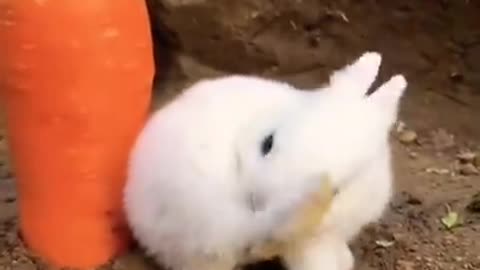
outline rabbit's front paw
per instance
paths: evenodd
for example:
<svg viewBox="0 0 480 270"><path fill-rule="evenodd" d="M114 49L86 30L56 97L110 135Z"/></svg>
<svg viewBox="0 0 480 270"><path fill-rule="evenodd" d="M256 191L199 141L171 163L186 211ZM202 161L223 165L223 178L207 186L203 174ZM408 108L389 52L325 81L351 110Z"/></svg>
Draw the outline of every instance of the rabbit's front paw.
<svg viewBox="0 0 480 270"><path fill-rule="evenodd" d="M345 244L344 248L340 248L339 253L339 259L338 263L339 265L339 269L344 270L353 270L354 268L354 258L352 253L347 244L345 242Z"/></svg>
<svg viewBox="0 0 480 270"><path fill-rule="evenodd" d="M354 258L346 242L334 237L319 237L300 247L296 250L284 255L285 261L289 269L294 270L353 270L354 266Z"/></svg>

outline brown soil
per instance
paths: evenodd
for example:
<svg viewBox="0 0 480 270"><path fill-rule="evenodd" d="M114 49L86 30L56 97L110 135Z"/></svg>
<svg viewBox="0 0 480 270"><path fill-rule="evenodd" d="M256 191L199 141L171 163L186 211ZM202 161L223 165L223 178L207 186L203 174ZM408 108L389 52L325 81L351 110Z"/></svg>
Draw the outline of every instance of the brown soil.
<svg viewBox="0 0 480 270"><path fill-rule="evenodd" d="M298 16L301 12L295 9L288 15L277 17L263 9L264 18L258 22L258 29L252 38L251 28L237 28L240 35L235 46L222 39L222 29L209 40L198 38L216 31L201 24L189 28L170 18L171 24L180 29L177 38L184 42L189 40L188 31L195 32L189 44L182 44L183 51L178 55L177 67L156 87L154 108L171 99L183 85L201 78L235 72L263 74L285 80L302 87L317 85L323 82L331 70L344 64L366 50L379 50L384 56L381 80L393 72L405 73L410 84L401 112L401 119L417 138L405 135L405 131L395 132L393 139L397 193L383 219L365 229L353 245L357 260L357 269L416 270L480 269L480 176L478 172L480 156L463 164L456 154L467 151L480 154L480 20L476 17L480 12L480 2L463 0L449 1L372 1L351 2L344 1L317 12L324 15ZM0 269L43 269L48 268L28 254L21 244L16 233L16 197L9 167L5 139L0 135ZM137 252L118 259L104 269L156 269ZM441 221L448 211L458 213L460 218L457 226L449 230ZM188 9L185 16L204 14L214 17L206 8ZM273 1L264 6L259 4L256 8L271 8ZM307 10L309 1L297 1L303 3L301 7ZM225 21L236 16L222 16ZM261 49L243 50L250 47Z"/></svg>

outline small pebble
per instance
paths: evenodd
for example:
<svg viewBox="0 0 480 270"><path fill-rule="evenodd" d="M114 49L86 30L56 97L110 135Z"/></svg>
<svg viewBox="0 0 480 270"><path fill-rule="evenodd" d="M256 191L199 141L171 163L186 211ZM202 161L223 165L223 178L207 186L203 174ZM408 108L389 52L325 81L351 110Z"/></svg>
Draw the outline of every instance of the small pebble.
<svg viewBox="0 0 480 270"><path fill-rule="evenodd" d="M395 129L397 133L399 133L405 130L406 126L406 124L402 121L398 121L396 125L396 129Z"/></svg>
<svg viewBox="0 0 480 270"><path fill-rule="evenodd" d="M402 143L407 144L415 143L418 137L416 132L411 130L405 130L401 132L400 132L398 136L399 141Z"/></svg>
<svg viewBox="0 0 480 270"><path fill-rule="evenodd" d="M467 163L465 164L460 164L458 169L460 174L464 175L465 176L477 175L480 173L478 169L472 164L471 163Z"/></svg>
<svg viewBox="0 0 480 270"><path fill-rule="evenodd" d="M380 239L375 241L376 245L381 247L386 248L393 246L395 243L396 242L387 240L381 239Z"/></svg>
<svg viewBox="0 0 480 270"><path fill-rule="evenodd" d="M458 160L463 163L473 163L475 160L477 156L477 154L473 152L469 151L464 151L466 152L459 153L457 156Z"/></svg>
<svg viewBox="0 0 480 270"><path fill-rule="evenodd" d="M443 168L439 168L429 167L431 168L426 168L425 171L427 173L435 174L439 175L443 175L450 174L450 171L447 169Z"/></svg>

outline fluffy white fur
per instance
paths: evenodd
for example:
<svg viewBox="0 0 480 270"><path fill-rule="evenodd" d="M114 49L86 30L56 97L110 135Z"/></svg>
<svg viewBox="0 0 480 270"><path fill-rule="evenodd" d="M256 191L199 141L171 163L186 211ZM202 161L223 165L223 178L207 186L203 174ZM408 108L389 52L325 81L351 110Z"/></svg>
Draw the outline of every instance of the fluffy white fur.
<svg viewBox="0 0 480 270"><path fill-rule="evenodd" d="M354 264L354 259L346 242L344 241L339 241L336 235L321 234L312 239L304 245L302 249L297 250L293 250L293 252L287 252L283 257L287 264L287 269L298 270L323 269L327 270L336 269L351 269Z"/></svg>
<svg viewBox="0 0 480 270"><path fill-rule="evenodd" d="M285 254L285 261L292 270L326 269L331 270L347 270L353 268L353 259L347 244L364 225L379 218L391 195L391 175L388 133L396 117L399 100L406 86L406 80L398 74L367 98L365 93L376 78L381 59L380 54L369 52L350 65L332 75L329 84L315 91L302 91L284 83L248 76L233 76L201 81L186 89L184 93L152 116L139 136L131 155L129 175L125 191L125 207L129 223L140 244L162 264L175 270L207 269L216 268L227 270L232 269L247 246L264 238L289 215L310 190L320 186L320 174L328 173L339 191L317 235L301 250L293 254ZM270 133L275 137L272 150L267 156L261 156L261 143ZM255 213L249 206L252 200L256 206Z"/></svg>

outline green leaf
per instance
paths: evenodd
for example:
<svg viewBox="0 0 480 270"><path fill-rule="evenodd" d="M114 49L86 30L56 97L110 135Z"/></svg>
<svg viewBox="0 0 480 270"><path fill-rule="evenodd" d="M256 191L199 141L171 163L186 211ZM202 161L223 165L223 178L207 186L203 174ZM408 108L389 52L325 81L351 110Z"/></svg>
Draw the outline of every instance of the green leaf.
<svg viewBox="0 0 480 270"><path fill-rule="evenodd" d="M447 213L447 215L442 218L441 219L442 224L448 229L451 229L460 225L459 218L459 216L457 212L455 212L451 211Z"/></svg>

